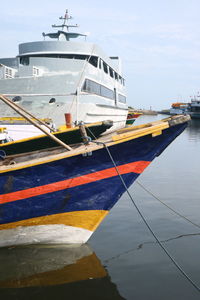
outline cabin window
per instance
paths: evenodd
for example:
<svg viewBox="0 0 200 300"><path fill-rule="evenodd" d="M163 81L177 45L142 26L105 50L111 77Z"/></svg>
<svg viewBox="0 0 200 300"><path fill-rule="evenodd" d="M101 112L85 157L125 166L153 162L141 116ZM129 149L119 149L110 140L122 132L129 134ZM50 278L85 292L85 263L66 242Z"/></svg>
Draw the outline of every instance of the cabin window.
<svg viewBox="0 0 200 300"><path fill-rule="evenodd" d="M99 59L99 68L102 69L102 61L103 60Z"/></svg>
<svg viewBox="0 0 200 300"><path fill-rule="evenodd" d="M91 56L89 59L89 63L93 65L95 67L97 67L98 63L98 58L95 56Z"/></svg>
<svg viewBox="0 0 200 300"><path fill-rule="evenodd" d="M22 100L21 96L16 96L12 98L12 101L15 102L20 102Z"/></svg>
<svg viewBox="0 0 200 300"><path fill-rule="evenodd" d="M114 98L114 91L108 88L93 81L88 79L86 79L83 85L82 90L82 91L99 95L113 100Z"/></svg>
<svg viewBox="0 0 200 300"><path fill-rule="evenodd" d="M114 77L113 72L113 71L109 66L109 73L112 78Z"/></svg>
<svg viewBox="0 0 200 300"><path fill-rule="evenodd" d="M29 65L29 56L24 56L20 57L20 64L25 65Z"/></svg>
<svg viewBox="0 0 200 300"><path fill-rule="evenodd" d="M29 65L29 61L30 57L36 57L40 58L44 57L49 58L57 58L66 59L70 59L85 60L89 58L89 55L73 54L34 54L36 55L26 56L21 56L20 59L20 64L25 65Z"/></svg>
<svg viewBox="0 0 200 300"><path fill-rule="evenodd" d="M86 60L87 58L87 56L85 55L74 55L73 59L74 58L75 59L82 60ZM62 58L62 57L61 56L61 58ZM65 57L64 56L64 58L65 58Z"/></svg>
<svg viewBox="0 0 200 300"><path fill-rule="evenodd" d="M108 74L108 67L106 63L104 61L103 64L103 69L106 74Z"/></svg>
<svg viewBox="0 0 200 300"><path fill-rule="evenodd" d="M52 98L49 100L49 104L52 104L56 102L56 99L54 98Z"/></svg>
<svg viewBox="0 0 200 300"><path fill-rule="evenodd" d="M82 92L83 91L90 93L93 93L99 95L100 95L100 84L97 83L88 79L86 79L82 88Z"/></svg>
<svg viewBox="0 0 200 300"><path fill-rule="evenodd" d="M114 71L115 75L115 78L118 82L118 74L115 72Z"/></svg>
<svg viewBox="0 0 200 300"><path fill-rule="evenodd" d="M101 86L101 96L112 99L114 99L114 91L110 89L109 89L106 87L102 85Z"/></svg>
<svg viewBox="0 0 200 300"><path fill-rule="evenodd" d="M126 97L124 95L118 94L118 101L122 103L126 103Z"/></svg>

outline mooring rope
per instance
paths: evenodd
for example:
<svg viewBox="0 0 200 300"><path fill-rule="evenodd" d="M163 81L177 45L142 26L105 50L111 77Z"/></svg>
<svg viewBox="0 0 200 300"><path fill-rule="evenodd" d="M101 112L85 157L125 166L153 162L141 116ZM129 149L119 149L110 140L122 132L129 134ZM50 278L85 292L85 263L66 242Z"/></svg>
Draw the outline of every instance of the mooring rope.
<svg viewBox="0 0 200 300"><path fill-rule="evenodd" d="M182 218L196 227L200 228L200 225L197 224L192 221L183 215L176 211L171 207L161 200L154 194L145 187L137 180L136 179L136 183L144 190L154 198L169 209L170 210L180 217Z"/></svg>
<svg viewBox="0 0 200 300"><path fill-rule="evenodd" d="M104 146L112 162L121 181L129 197L141 218L159 245L168 257L180 272L193 286L198 292L200 292L200 288L186 273L171 255L162 243L158 238L146 220L142 213L138 207L129 191L123 178L119 171L115 162L108 148L105 143L101 142L97 142L93 141L94 143L101 144Z"/></svg>

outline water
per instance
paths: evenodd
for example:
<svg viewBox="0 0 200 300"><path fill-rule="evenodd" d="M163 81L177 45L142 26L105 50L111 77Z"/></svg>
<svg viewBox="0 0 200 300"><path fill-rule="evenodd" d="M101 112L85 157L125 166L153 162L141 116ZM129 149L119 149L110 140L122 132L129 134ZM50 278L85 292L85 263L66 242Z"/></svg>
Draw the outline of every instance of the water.
<svg viewBox="0 0 200 300"><path fill-rule="evenodd" d="M87 245L80 248L61 246L50 247L36 246L0 249L0 278L4 278L4 281L0 281L0 293L1 299L100 299L109 299L166 300L170 299L193 300L200 299L200 294L180 273L156 242L140 218L127 194L124 194L108 216L94 234ZM137 180L158 198L178 212L200 226L200 185L199 181L200 175L200 120L190 122L189 126L145 171ZM130 189L131 195L155 233L176 261L195 283L200 287L200 229L175 214L147 192L136 182ZM135 124L150 122L164 116L141 116Z"/></svg>

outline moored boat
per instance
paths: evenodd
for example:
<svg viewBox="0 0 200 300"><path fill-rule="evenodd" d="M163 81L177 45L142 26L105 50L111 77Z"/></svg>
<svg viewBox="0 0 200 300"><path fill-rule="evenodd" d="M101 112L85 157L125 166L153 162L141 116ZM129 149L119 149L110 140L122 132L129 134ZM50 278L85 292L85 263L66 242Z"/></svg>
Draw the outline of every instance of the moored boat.
<svg viewBox="0 0 200 300"><path fill-rule="evenodd" d="M71 17L66 10L66 14L60 18L63 23L59 25L52 25L53 28L58 29L57 32L43 33L44 41L39 41L24 43L19 45L19 53L16 57L4 58L0 58L0 93L11 98L13 102L17 103L31 113L41 119L50 118L57 128L65 123L65 113L71 114L73 125L77 125L80 121L86 123L94 123L109 120L113 120L113 126L110 130L118 129L125 126L128 109L126 101L125 81L122 75L121 64L119 57L115 56L108 57L98 45L86 42L86 35L76 32L71 32L70 28L75 28L78 26L69 24ZM4 118L19 116L3 103L0 103L1 117Z"/></svg>
<svg viewBox="0 0 200 300"><path fill-rule="evenodd" d="M0 151L4 151L6 156L20 154L28 152L32 152L55 148L59 146L57 142L53 140L43 133L39 135L23 139L15 140L17 141L8 140L2 144L0 142ZM83 142L83 138L79 126L76 126L72 128L66 128L66 125L64 128L58 131L52 132L52 136L53 135L63 142L69 145ZM113 126L113 121L102 121L104 122L99 122L92 124L86 124L84 125L86 132L88 138L92 140L97 138L107 130Z"/></svg>
<svg viewBox="0 0 200 300"><path fill-rule="evenodd" d="M200 119L200 96L198 93L197 96L196 96L192 98L190 103L188 103L188 113L192 119Z"/></svg>
<svg viewBox="0 0 200 300"><path fill-rule="evenodd" d="M174 104L173 102L169 111L170 115L186 114L188 109L188 103L180 102L175 102Z"/></svg>
<svg viewBox="0 0 200 300"><path fill-rule="evenodd" d="M35 158L29 155L13 156L11 161L5 157L0 166L0 206L2 213L0 217L1 222L0 229L0 246L5 246L38 243L69 243L82 244L86 242L121 196L151 162L157 156L185 129L190 116L177 116L142 125L121 129L113 135L107 135L85 145L77 145L68 152L64 149L58 153L52 152L46 153L41 151ZM119 174L123 177L124 185Z"/></svg>
<svg viewBox="0 0 200 300"><path fill-rule="evenodd" d="M133 111L129 111L127 116L126 125L132 125L138 117L142 115L142 113L137 112Z"/></svg>

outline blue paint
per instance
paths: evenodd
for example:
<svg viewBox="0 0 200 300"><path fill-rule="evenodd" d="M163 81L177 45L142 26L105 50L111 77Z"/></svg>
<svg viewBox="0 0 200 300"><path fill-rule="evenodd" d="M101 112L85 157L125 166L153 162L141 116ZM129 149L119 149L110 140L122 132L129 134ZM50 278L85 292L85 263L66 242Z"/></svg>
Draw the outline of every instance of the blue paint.
<svg viewBox="0 0 200 300"><path fill-rule="evenodd" d="M118 176L105 179L56 192L50 193L0 205L0 220L1 224L47 215L73 211L92 210L109 210L119 199L125 190ZM80 155L20 170L0 174L0 194L18 191L51 183L111 168L114 167L105 148L93 152L93 156L85 157ZM151 161L163 151L174 139L178 135L185 129L186 124L180 124L164 130L162 135L153 138L149 135L109 147L109 149L117 165L121 165L137 161ZM134 173L130 173L122 176L129 187L139 175Z"/></svg>
<svg viewBox="0 0 200 300"><path fill-rule="evenodd" d="M7 203L0 206L0 223L7 223L42 216L74 211L93 210L110 210L125 191L124 187L121 182L119 176L117 176L106 179L76 187L43 195ZM128 186L138 177L138 174L132 173L122 175Z"/></svg>

